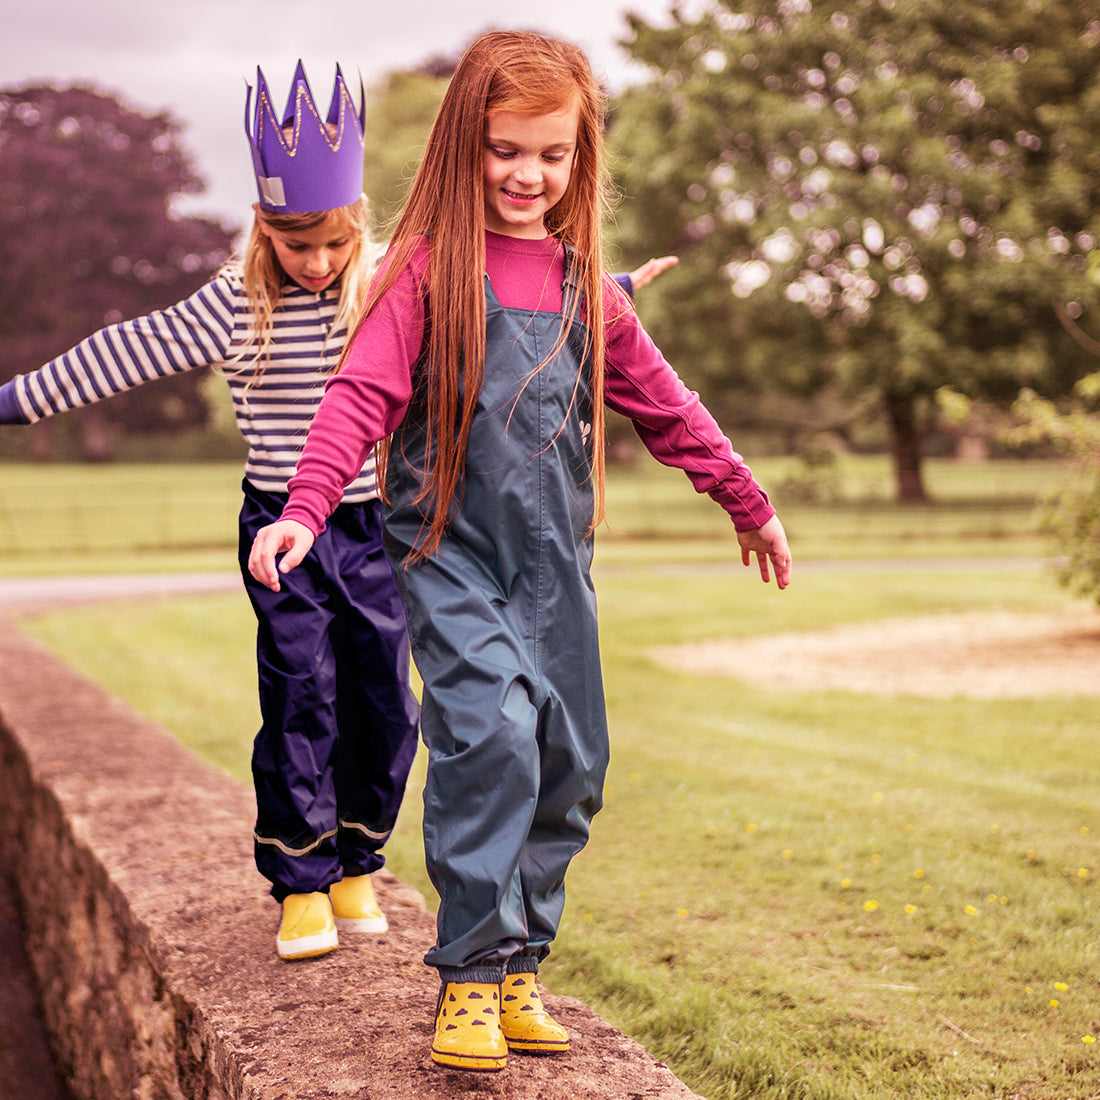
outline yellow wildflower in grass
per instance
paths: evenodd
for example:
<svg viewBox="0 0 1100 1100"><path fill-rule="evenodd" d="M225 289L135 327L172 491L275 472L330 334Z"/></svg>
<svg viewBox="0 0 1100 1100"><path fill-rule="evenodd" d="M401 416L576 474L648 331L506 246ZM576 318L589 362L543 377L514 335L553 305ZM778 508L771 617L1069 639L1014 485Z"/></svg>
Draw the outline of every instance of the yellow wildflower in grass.
<svg viewBox="0 0 1100 1100"><path fill-rule="evenodd" d="M914 877L918 879L923 877L925 873L923 869L918 868L914 872Z"/></svg>
<svg viewBox="0 0 1100 1100"><path fill-rule="evenodd" d="M841 886L844 890L850 888L852 884L852 880L848 878L841 879Z"/></svg>
<svg viewBox="0 0 1100 1100"><path fill-rule="evenodd" d="M1088 825L1084 825L1079 828L1079 834L1083 837L1087 837L1090 833L1090 829Z"/></svg>
<svg viewBox="0 0 1100 1100"><path fill-rule="evenodd" d="M1090 877L1090 872L1088 868L1083 867L1078 869L1077 876L1083 879Z"/></svg>
<svg viewBox="0 0 1100 1100"><path fill-rule="evenodd" d="M687 916L687 910L683 908L680 908L677 913L678 916L682 918Z"/></svg>
<svg viewBox="0 0 1100 1100"><path fill-rule="evenodd" d="M977 908L972 905L967 905L965 908L965 913L972 916L977 915L979 912Z"/></svg>
<svg viewBox="0 0 1100 1100"><path fill-rule="evenodd" d="M1092 1044L1096 1042L1096 1037L1092 1035L1086 1035L1082 1037L1082 1042L1088 1044Z"/></svg>
<svg viewBox="0 0 1100 1100"><path fill-rule="evenodd" d="M1056 1009L1059 1005L1059 1001L1056 999L1051 999L1049 1002L1049 1008Z"/></svg>
<svg viewBox="0 0 1100 1100"><path fill-rule="evenodd" d="M876 792L872 797L871 801L875 804L881 804L884 800L885 796L881 792Z"/></svg>
<svg viewBox="0 0 1100 1100"><path fill-rule="evenodd" d="M718 835L718 830L716 826L712 824L707 828L706 833L707 836L712 838Z"/></svg>
<svg viewBox="0 0 1100 1100"><path fill-rule="evenodd" d="M917 906L913 904L907 904L905 907L905 912L910 915L916 914L917 910Z"/></svg>
<svg viewBox="0 0 1100 1100"><path fill-rule="evenodd" d="M1066 982L1054 982L1054 987L1056 991L1060 992L1064 992L1068 990L1068 986Z"/></svg>
<svg viewBox="0 0 1100 1100"><path fill-rule="evenodd" d="M790 860L793 856L793 851L790 849L784 849L781 854L784 860Z"/></svg>
<svg viewBox="0 0 1100 1100"><path fill-rule="evenodd" d="M877 909L879 903L874 899L868 899L863 906L866 911L871 912Z"/></svg>
<svg viewBox="0 0 1100 1100"><path fill-rule="evenodd" d="M748 823L745 827L746 832L751 834L757 832L757 826L752 823Z"/></svg>

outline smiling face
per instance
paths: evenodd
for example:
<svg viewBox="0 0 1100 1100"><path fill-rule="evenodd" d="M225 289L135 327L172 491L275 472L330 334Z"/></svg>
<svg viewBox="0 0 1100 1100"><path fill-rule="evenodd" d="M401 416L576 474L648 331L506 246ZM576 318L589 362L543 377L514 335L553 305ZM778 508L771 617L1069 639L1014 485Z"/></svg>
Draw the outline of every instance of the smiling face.
<svg viewBox="0 0 1100 1100"><path fill-rule="evenodd" d="M503 110L491 111L486 118L483 155L486 227L491 231L509 236L539 239L546 236L545 216L561 199L567 190L573 168L577 146L578 106L574 103L554 113L530 116Z"/></svg>
<svg viewBox="0 0 1100 1100"><path fill-rule="evenodd" d="M309 229L281 231L260 221L260 230L269 238L280 265L289 278L308 291L319 293L331 286L339 277L351 258L355 244L355 236L348 218L337 213L330 216L318 225Z"/></svg>

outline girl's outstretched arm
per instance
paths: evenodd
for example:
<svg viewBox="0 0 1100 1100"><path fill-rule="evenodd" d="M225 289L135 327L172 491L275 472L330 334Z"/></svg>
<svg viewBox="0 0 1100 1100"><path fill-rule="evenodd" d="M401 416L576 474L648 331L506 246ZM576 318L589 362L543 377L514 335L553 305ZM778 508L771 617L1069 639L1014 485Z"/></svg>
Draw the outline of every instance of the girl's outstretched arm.
<svg viewBox="0 0 1100 1100"><path fill-rule="evenodd" d="M792 561L785 533L778 516L773 515L761 528L737 532L738 541L741 547L743 564L749 567L752 553L756 554L762 579L766 584L770 579L769 562L774 569L777 587L782 590L788 586L791 577Z"/></svg>
<svg viewBox="0 0 1100 1100"><path fill-rule="evenodd" d="M280 520L259 530L251 548L248 564L251 575L259 582L276 592L280 590L279 575L288 572L300 563L313 545L316 536L306 526L294 520ZM276 555L285 551L285 555L276 566Z"/></svg>

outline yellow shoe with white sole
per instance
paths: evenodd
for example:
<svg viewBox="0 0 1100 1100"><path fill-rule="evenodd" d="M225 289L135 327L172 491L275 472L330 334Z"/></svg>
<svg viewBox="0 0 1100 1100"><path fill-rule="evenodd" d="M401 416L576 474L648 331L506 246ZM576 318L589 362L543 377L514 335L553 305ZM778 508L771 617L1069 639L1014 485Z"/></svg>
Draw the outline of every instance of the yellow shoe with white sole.
<svg viewBox="0 0 1100 1100"><path fill-rule="evenodd" d="M499 1017L500 987L493 983L444 983L438 1002L435 1035L430 1057L437 1064L453 1068L478 1071L495 1071L505 1069L508 1046L501 1031Z"/></svg>
<svg viewBox="0 0 1100 1100"><path fill-rule="evenodd" d="M338 945L338 935L328 895L322 892L305 894L290 894L282 901L282 919L276 942L279 957L288 961L319 956L334 950Z"/></svg>
<svg viewBox="0 0 1100 1100"><path fill-rule="evenodd" d="M329 894L336 925L339 930L380 934L388 931L388 922L377 901L370 874L344 878L330 887Z"/></svg>
<svg viewBox="0 0 1100 1100"><path fill-rule="evenodd" d="M501 988L501 1029L509 1049L522 1053L549 1054L566 1051L570 1048L568 1031L553 1019L545 1010L537 987L535 974L530 973L507 974Z"/></svg>

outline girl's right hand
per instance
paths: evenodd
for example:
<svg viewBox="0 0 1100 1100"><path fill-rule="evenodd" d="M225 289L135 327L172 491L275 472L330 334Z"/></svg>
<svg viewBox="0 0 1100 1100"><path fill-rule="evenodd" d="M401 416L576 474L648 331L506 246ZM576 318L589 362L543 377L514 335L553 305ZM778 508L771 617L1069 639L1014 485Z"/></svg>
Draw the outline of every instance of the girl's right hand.
<svg viewBox="0 0 1100 1100"><path fill-rule="evenodd" d="M248 562L249 572L259 582L276 592L280 590L279 575L288 572L300 563L313 545L316 536L306 527L295 520L281 520L259 529L251 549ZM285 551L282 560L276 565L275 556Z"/></svg>

